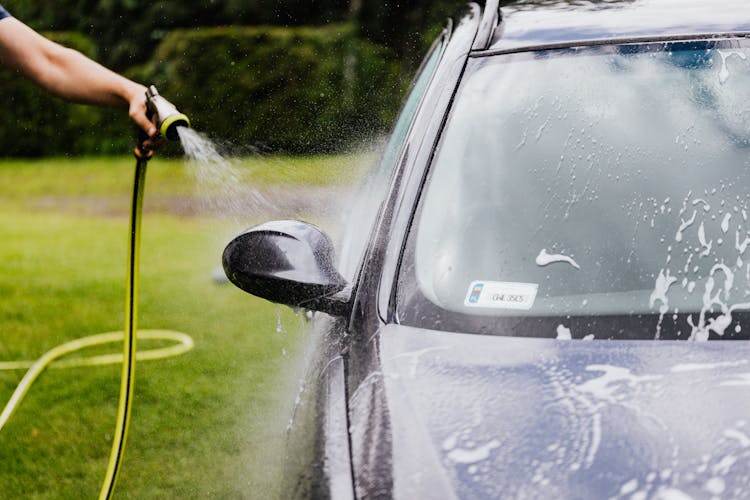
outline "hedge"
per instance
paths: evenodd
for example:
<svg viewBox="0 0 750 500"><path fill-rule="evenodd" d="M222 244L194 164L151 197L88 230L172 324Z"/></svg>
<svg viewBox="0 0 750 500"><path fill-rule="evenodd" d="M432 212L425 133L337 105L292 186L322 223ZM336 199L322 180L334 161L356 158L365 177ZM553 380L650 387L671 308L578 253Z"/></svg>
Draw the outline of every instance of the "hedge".
<svg viewBox="0 0 750 500"><path fill-rule="evenodd" d="M148 64L128 70L126 74L137 81L156 84L161 93L191 117L195 128L223 141L240 146L240 153L249 151L246 145L268 151L303 153L339 150L388 127L397 111L404 85L399 65L389 51L357 38L351 25L335 25L320 28L232 27L174 31L165 37ZM109 110L70 104L46 94L14 72L3 69L0 73L0 97L8 109L6 119L0 122L0 155L25 157L50 155L117 154L129 151L133 143L134 129L124 110ZM76 33L46 33L54 40L93 57L97 48L90 38Z"/></svg>
<svg viewBox="0 0 750 500"><path fill-rule="evenodd" d="M48 31L77 31L92 37L99 42L98 60L115 69L124 70L137 64L145 64L158 44L171 30L197 27L239 25L272 25L283 26L316 25L350 21L357 24L360 36L394 51L408 68L417 62L447 18L466 6L466 0L382 0L378 1L346 0L286 0L282 2L271 0L75 0L28 0L4 3L11 13L37 30Z"/></svg>
<svg viewBox="0 0 750 500"><path fill-rule="evenodd" d="M107 65L121 71L138 64L146 63L156 47L166 34L173 30L205 26L248 25L313 25L345 21L349 14L349 0L288 0L281 2L269 0L105 0L29 0L12 2L1 2L12 14L39 31L77 31L97 39L99 46L98 59Z"/></svg>
<svg viewBox="0 0 750 500"><path fill-rule="evenodd" d="M389 125L399 104L403 88L399 65L387 50L357 38L352 25L334 25L320 28L228 27L171 32L156 50L152 63L134 73L143 80L154 82L164 94L190 116L196 128L218 138L240 145L294 153L338 150Z"/></svg>

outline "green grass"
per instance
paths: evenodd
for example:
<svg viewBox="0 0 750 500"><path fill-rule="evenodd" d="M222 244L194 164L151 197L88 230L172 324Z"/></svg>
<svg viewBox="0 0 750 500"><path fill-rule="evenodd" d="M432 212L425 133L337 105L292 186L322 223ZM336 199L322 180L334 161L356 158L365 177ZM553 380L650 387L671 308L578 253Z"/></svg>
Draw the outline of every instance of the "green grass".
<svg viewBox="0 0 750 500"><path fill-rule="evenodd" d="M132 170L133 160L127 157L119 158L61 158L30 160L5 160L0 163L0 199L17 201L36 196L121 196L130 194L132 180L121 172ZM282 156L255 156L231 161L242 174L243 181L259 188L286 184L312 186L347 185L358 178L363 162L363 155L341 155L335 156L290 157ZM148 175L148 190L157 189L161 195L187 195L195 192L195 184L183 160L157 158L151 161L158 168L150 168Z"/></svg>
<svg viewBox="0 0 750 500"><path fill-rule="evenodd" d="M197 347L183 356L138 364L133 419L117 496L124 498L267 498L276 496L284 449L284 430L298 375L302 336L301 319L282 307L283 333L277 333L277 307L210 278L235 222L204 217L173 216L151 210L144 218L141 261L140 327L175 329L192 335ZM121 329L123 321L127 200L132 182L133 160L123 159L0 161L0 361L36 358L59 343L95 333ZM119 387L120 366L51 370L44 373L0 436L0 496L7 498L76 498L97 496L106 466L114 427ZM246 159L238 164L245 181L257 186L343 184L352 180L359 157ZM152 160L146 185L147 199L192 194L195 186L180 160ZM95 207L61 203L65 200L98 196L126 204L121 213L97 214ZM24 372L0 372L0 407L9 397Z"/></svg>

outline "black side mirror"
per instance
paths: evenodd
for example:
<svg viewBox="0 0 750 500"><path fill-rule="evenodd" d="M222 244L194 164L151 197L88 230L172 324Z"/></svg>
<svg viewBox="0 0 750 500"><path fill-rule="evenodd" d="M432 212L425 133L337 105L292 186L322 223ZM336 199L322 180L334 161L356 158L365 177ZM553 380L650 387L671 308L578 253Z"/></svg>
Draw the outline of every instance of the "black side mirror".
<svg viewBox="0 0 750 500"><path fill-rule="evenodd" d="M239 288L253 295L281 304L320 311L339 316L347 315L350 311L351 290L346 281L337 271L333 263L334 248L330 240L318 227L304 222L287 220L268 222L249 229L230 242L223 252L223 266L228 279Z"/></svg>

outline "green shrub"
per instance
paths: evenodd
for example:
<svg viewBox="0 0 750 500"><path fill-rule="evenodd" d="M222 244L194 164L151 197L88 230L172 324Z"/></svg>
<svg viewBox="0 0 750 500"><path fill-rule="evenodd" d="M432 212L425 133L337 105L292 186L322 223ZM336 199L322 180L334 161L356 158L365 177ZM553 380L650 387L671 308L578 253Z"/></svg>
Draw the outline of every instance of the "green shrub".
<svg viewBox="0 0 750 500"><path fill-rule="evenodd" d="M154 53L153 62L133 73L139 79L155 83L162 93L190 116L195 128L232 143L297 153L337 150L364 136L387 127L398 107L403 88L398 64L387 50L357 38L351 25L331 25L317 28L245 27L227 27L171 32Z"/></svg>
<svg viewBox="0 0 750 500"><path fill-rule="evenodd" d="M122 71L134 65L147 62L154 49L166 34L173 30L204 26L249 25L273 24L284 25L320 24L344 21L349 14L349 0L287 0L283 2L272 0L206 0L196 1L174 0L69 0L63 2L58 0L21 0L13 2L3 2L12 14L38 30L79 31L97 40L100 48L98 59L108 66Z"/></svg>

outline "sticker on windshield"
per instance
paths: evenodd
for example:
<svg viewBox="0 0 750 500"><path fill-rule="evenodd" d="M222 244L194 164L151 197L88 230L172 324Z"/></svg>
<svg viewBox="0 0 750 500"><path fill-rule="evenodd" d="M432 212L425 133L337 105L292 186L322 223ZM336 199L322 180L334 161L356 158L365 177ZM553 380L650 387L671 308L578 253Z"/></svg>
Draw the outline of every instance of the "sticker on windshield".
<svg viewBox="0 0 750 500"><path fill-rule="evenodd" d="M538 288L538 284L486 281L474 281L469 288L464 304L466 307L473 307L528 310L533 306L536 296Z"/></svg>

